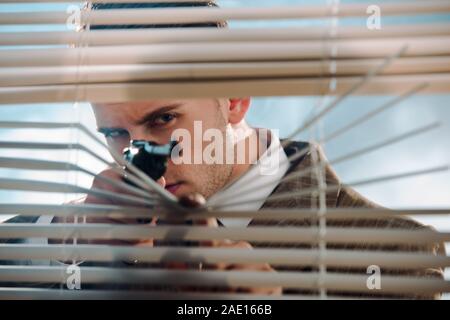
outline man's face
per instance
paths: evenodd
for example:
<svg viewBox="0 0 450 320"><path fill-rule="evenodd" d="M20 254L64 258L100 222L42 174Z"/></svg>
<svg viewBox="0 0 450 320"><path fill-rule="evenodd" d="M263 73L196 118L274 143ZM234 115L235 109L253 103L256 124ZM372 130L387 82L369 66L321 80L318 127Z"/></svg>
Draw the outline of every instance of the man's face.
<svg viewBox="0 0 450 320"><path fill-rule="evenodd" d="M130 140L144 140L151 141L161 144L169 143L173 131L177 129L186 129L194 138L194 121L201 121L203 132L209 129L219 129L225 136L229 120L229 101L225 99L205 99L201 100L154 100L146 102L111 104L100 104L92 105L97 122L98 130L105 135L108 145L120 153L129 145ZM208 198L219 190L229 181L233 171L233 164L175 164L169 160L168 168L164 177L166 181L166 189L177 196L181 196L193 192L197 192ZM191 154L194 155L194 143L192 142ZM203 143L203 149L208 144Z"/></svg>

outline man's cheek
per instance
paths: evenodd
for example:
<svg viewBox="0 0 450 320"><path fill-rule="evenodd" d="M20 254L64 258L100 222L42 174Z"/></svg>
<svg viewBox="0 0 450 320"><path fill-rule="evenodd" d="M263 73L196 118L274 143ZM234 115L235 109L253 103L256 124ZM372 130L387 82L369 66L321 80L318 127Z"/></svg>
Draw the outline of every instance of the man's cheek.
<svg viewBox="0 0 450 320"><path fill-rule="evenodd" d="M177 180L177 178L183 170L182 169L183 165L177 164L175 164L171 161L169 161L167 167L165 175L164 175L166 179L166 183L168 181L172 182L175 180Z"/></svg>
<svg viewBox="0 0 450 320"><path fill-rule="evenodd" d="M182 182L184 186L185 185L190 185L196 180L196 176L195 172L192 171L192 166L188 165L179 165L169 162L166 172L164 176L166 180L166 183L177 183Z"/></svg>
<svg viewBox="0 0 450 320"><path fill-rule="evenodd" d="M111 148L117 152L117 153L122 154L124 149L130 146L130 140L129 136L125 136L127 137L115 138L107 138L107 143L109 146Z"/></svg>

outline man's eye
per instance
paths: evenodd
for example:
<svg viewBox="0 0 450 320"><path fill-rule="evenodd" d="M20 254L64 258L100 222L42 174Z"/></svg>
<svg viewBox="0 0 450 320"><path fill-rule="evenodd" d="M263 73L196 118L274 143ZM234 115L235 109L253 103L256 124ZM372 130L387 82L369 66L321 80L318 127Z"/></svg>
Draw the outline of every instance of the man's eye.
<svg viewBox="0 0 450 320"><path fill-rule="evenodd" d="M105 136L108 138L118 138L126 135L129 133L125 130L115 130L113 131L112 131L105 133Z"/></svg>
<svg viewBox="0 0 450 320"><path fill-rule="evenodd" d="M160 125L165 125L169 123L175 119L177 115L168 113L166 114L164 114L160 115L154 119L152 124L157 126Z"/></svg>

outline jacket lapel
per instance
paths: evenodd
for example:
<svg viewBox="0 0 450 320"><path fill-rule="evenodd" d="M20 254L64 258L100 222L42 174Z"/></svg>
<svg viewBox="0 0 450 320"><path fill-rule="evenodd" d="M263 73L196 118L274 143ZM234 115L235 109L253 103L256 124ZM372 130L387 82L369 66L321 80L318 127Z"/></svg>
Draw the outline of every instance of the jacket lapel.
<svg viewBox="0 0 450 320"><path fill-rule="evenodd" d="M291 192L300 191L312 188L318 188L319 184L316 176L314 172L307 172L304 174L291 180L285 182L281 182L274 191L271 196L283 195ZM262 209L287 208L309 209L307 208L317 207L318 203L317 197L316 197L312 193L304 195L290 197L280 200L274 200L268 199L264 204ZM311 151L310 151L301 158L291 163L290 169L285 177L303 171L307 170L313 166ZM304 148L309 147L310 144L299 142L292 142L284 149L288 157L293 154L293 152L298 152ZM327 186L335 185L339 185L339 180L337 176L329 166L326 166L325 170ZM327 192L326 199L327 207L336 207L339 191L340 190ZM314 146L315 150L317 153L319 160L324 160L325 158L322 151L316 146Z"/></svg>

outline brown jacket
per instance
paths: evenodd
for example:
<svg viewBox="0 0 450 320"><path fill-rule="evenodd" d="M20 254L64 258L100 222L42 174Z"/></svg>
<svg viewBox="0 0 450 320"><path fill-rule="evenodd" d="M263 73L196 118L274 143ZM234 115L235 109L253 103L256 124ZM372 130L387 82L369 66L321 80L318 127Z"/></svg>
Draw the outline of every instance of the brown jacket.
<svg viewBox="0 0 450 320"><path fill-rule="evenodd" d="M352 189L342 185L338 177L331 167L327 165L325 170L326 186L337 186L336 190L326 192L326 208L380 208L379 206L369 201ZM327 220L327 227L358 228L368 228L417 230L429 228L409 218L403 217L391 217L393 218L365 219ZM432 245L383 245L365 244L363 238L359 244L339 244L327 243L327 249L382 251L423 252L435 255L445 255L445 249L443 243L436 243ZM270 209L290 208L307 209L318 206L318 199L309 195L295 196L287 199L270 201L270 196L261 210ZM318 181L314 174L308 173L293 180L279 184L272 195L279 195L288 192L303 190L314 187L318 187ZM434 277L443 278L443 270L430 268L417 270L382 270L381 274L398 275L405 275L419 277ZM278 220L274 221L260 220L253 220L249 226L262 226L266 225L277 226L294 226L305 227L318 224L317 220L306 219L304 220ZM287 175L305 170L313 165L313 158L310 150L301 160L291 164L291 168ZM318 245L302 244L281 245L272 243L251 243L255 247L313 248ZM439 291L434 295L424 295L419 293L412 295L389 296L377 294L378 297L411 298L440 298ZM366 270L360 270L352 268L338 269L327 269L328 272L366 274ZM311 266L307 268L280 267L276 270L292 270L308 272L318 271L317 266ZM314 146L318 161L327 161L320 147ZM294 150L284 149L288 155L307 145L292 143ZM352 293L330 292L335 295L368 296L357 292ZM301 292L311 294L318 292ZM290 290L289 292L300 292Z"/></svg>
<svg viewBox="0 0 450 320"><path fill-rule="evenodd" d="M327 208L377 208L377 205L369 201L348 187L342 186L335 172L327 165L326 170L326 182L328 186L335 185L340 187L333 191L327 192L326 197ZM414 230L428 228L411 219L405 218L381 218L379 219L369 219L327 220L327 227L347 227ZM430 246L382 245L364 244L363 240L359 245L326 243L328 249L383 251L424 252L436 255L440 254L445 255L443 244L437 243ZM317 205L316 200L309 195L298 197L293 197L280 201L267 201L262 209L286 208L295 209L307 209ZM310 173L291 181L280 184L272 194L279 195L287 192L303 190L318 186L317 180ZM278 220L271 221L254 219L249 226L293 226L306 227L317 224L317 220ZM443 270L429 268L417 270L382 270L382 274L397 275L407 275L419 277L434 277L443 278ZM272 243L252 243L252 247L289 248L316 248L318 245L304 244L290 244L283 245ZM293 163L289 173L308 169L312 164L312 156L308 152L304 157ZM426 295L418 293L414 295L385 295L375 294L369 297L418 298L439 298L439 291L434 295ZM366 270L360 270L353 268L345 268L333 269L329 268L326 272L354 274L366 274ZM307 267L275 267L280 271L286 271L293 270L303 272L317 272L317 266L309 266ZM38 217L17 216L7 222L11 223L34 223ZM356 292L327 292L331 296L367 297L369 295ZM308 145L303 143L294 143L285 149L288 155ZM285 290L285 293L316 295L315 291ZM21 239L12 239L8 240L0 240L0 243L21 243ZM317 148L319 159L325 159L321 150ZM0 265L16 263L12 261L0 261Z"/></svg>

